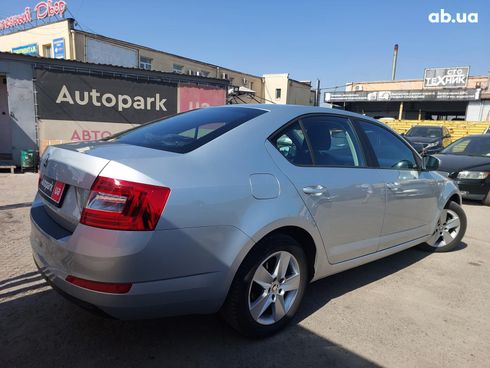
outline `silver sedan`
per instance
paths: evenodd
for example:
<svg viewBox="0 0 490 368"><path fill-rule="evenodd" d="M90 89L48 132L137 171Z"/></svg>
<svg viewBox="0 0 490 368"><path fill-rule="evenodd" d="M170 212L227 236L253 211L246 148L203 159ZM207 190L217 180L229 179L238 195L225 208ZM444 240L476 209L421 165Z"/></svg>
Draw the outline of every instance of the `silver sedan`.
<svg viewBox="0 0 490 368"><path fill-rule="evenodd" d="M307 283L395 253L416 245L430 251L448 251L458 246L466 230L466 218L461 206L461 195L453 182L436 173L437 160L432 157L422 159L406 141L386 126L368 117L337 110L302 106L256 105L232 105L196 110L144 125L101 141L75 143L48 147L41 158L39 188L31 210L32 230L31 240L34 259L41 272L57 291L84 307L120 319L154 318L168 315L220 312L235 329L248 336L266 336L284 327L298 311Z"/></svg>

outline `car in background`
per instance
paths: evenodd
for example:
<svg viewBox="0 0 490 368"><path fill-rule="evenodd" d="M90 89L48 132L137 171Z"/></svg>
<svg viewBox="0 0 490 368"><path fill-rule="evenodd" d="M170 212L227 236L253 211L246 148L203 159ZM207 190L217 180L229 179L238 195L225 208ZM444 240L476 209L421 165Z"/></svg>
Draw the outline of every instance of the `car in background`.
<svg viewBox="0 0 490 368"><path fill-rule="evenodd" d="M435 156L440 161L438 171L442 173L455 181L458 185L464 198L481 201L486 205L490 206L490 134L466 136L454 142Z"/></svg>
<svg viewBox="0 0 490 368"><path fill-rule="evenodd" d="M403 136L420 154L427 155L434 154L440 152L445 147L451 143L451 135L448 129L444 126L422 125L417 125L409 129Z"/></svg>
<svg viewBox="0 0 490 368"><path fill-rule="evenodd" d="M353 113L316 107L283 105L230 105L195 110L143 125L101 141L70 143L47 148L41 159L39 188L31 209L31 243L35 262L46 279L63 295L85 307L119 319L141 319L170 315L220 312L232 327L249 336L267 336L284 327L296 314L308 283L415 246L434 252L450 251L459 245L466 228L466 219L457 185L435 172L438 161L431 156L422 159L407 142L391 129L373 119Z"/></svg>

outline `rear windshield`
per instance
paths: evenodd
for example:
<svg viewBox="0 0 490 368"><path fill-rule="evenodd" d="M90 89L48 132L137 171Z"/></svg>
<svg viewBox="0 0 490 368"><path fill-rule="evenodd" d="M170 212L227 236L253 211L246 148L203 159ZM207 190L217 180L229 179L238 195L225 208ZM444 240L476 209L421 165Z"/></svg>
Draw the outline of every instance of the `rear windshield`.
<svg viewBox="0 0 490 368"><path fill-rule="evenodd" d="M440 152L446 154L450 154L472 156L477 156L490 157L490 137L483 136L479 137L478 136L474 137L470 137L472 136L462 138L456 141Z"/></svg>
<svg viewBox="0 0 490 368"><path fill-rule="evenodd" d="M107 140L156 149L180 153L184 153L189 152L209 142L245 122L263 114L268 111L254 108L238 107L221 107L216 108L207 108L195 110L177 115L141 126L114 136Z"/></svg>

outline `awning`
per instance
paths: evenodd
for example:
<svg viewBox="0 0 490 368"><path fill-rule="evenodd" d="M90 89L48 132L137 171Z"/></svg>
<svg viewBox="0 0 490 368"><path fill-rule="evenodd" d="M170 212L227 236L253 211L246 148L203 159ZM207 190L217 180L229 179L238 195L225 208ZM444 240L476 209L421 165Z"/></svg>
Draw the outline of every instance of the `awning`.
<svg viewBox="0 0 490 368"><path fill-rule="evenodd" d="M237 87L239 86L234 86L231 88L229 88L228 93L228 95L234 96L238 95L251 94L255 95L256 92L253 90L249 88L243 86Z"/></svg>

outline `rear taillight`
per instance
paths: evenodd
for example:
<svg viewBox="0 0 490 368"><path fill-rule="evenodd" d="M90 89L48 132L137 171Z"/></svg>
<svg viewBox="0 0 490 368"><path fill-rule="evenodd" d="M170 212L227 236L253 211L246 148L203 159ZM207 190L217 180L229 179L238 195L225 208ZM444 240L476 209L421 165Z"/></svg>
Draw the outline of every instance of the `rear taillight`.
<svg viewBox="0 0 490 368"><path fill-rule="evenodd" d="M103 177L99 176L93 184L86 204L81 215L80 223L90 226L109 229L139 231L154 230L164 208L170 193L169 188Z"/></svg>

